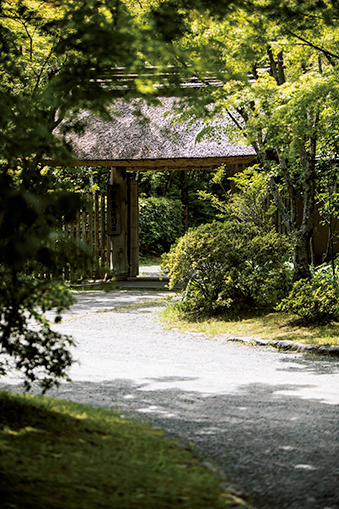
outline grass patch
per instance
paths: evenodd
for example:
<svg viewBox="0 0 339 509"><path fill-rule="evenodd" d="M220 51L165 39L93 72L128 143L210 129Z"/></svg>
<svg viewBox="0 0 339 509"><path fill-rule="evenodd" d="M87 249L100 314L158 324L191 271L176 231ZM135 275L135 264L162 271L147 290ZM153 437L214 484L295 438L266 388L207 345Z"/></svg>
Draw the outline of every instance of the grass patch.
<svg viewBox="0 0 339 509"><path fill-rule="evenodd" d="M224 334L232 336L251 336L269 340L290 340L307 344L324 345L334 345L339 346L339 322L332 322L331 324L314 326L302 326L295 315L274 312L270 313L259 313L250 315L248 314L234 319L212 318L202 318L182 313L176 305L171 305L161 312L162 319L166 322L169 327L175 327L182 331L191 331L203 333L210 336Z"/></svg>
<svg viewBox="0 0 339 509"><path fill-rule="evenodd" d="M48 398L0 392L0 497L2 509L16 508L35 509L79 509L116 508L133 509L192 508L196 509L232 507L237 502L233 496L223 491L215 474L201 465L192 452L176 445L161 432L144 424L124 419L110 411Z"/></svg>

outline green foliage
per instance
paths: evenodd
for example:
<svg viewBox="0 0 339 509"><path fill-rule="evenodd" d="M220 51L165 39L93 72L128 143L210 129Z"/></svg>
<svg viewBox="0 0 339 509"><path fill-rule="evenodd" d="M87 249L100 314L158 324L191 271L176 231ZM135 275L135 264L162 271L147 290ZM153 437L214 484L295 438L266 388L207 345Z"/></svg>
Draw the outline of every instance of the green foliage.
<svg viewBox="0 0 339 509"><path fill-rule="evenodd" d="M300 280L295 282L289 295L281 301L277 308L279 311L295 313L300 316L302 321L306 324L317 324L326 323L339 318L339 288L338 284L339 276L339 256L332 263L323 264L319 266L311 268L311 279L307 280Z"/></svg>
<svg viewBox="0 0 339 509"><path fill-rule="evenodd" d="M323 278L313 278L310 280L303 279L295 282L291 291L287 297L283 299L277 308L279 311L295 313L300 316L303 322L307 324L316 324L329 322L339 318L339 288L335 283L328 281Z"/></svg>
<svg viewBox="0 0 339 509"><path fill-rule="evenodd" d="M68 220L74 219L74 211L79 205L78 196L62 191L48 192L48 178L30 185L31 189L4 173L0 178L0 339L2 358L0 365L0 374L5 374L8 369L14 368L21 371L26 378L25 383L27 389L36 378L44 391L65 376L72 361L69 348L73 343L70 337L54 332L44 316L45 312L53 309L58 322L62 310L68 308L73 301L69 291L57 279L51 280L51 275L60 276L60 259L68 261L77 260L77 263L85 263L85 254L79 245L76 250L71 243L56 236L55 232L59 218L63 216ZM25 274L40 274L41 281Z"/></svg>
<svg viewBox="0 0 339 509"><path fill-rule="evenodd" d="M126 91L124 79L103 79L122 67L131 76L138 76L146 63L159 66L159 74L170 65L181 66L178 73L169 73L163 89L182 96L185 92L178 84L178 78L195 75L205 77L209 73L224 82L222 87L204 87L189 95L190 110L182 114L191 121L204 116L208 121L226 111L235 126L231 131L252 145L267 176L272 194L288 231L300 239L295 264L300 269L298 275L309 271L304 254L313 228L312 213L315 197L315 160L320 153L330 159L334 155L337 138L336 115L338 108L336 33L330 22L334 10L330 1L319 7L315 23L312 12L317 0L305 0L296 6L283 1L284 22L278 23L280 12L271 0L231 3L221 0L213 3L201 0L196 3L150 0L141 3L134 0L81 0L46 2L35 0L1 0L0 5L0 158L1 167L0 204L7 204L0 211L1 244L0 261L2 273L6 275L2 301L2 325L8 339L15 324L14 315L7 313L17 293L24 300L30 283L22 278L28 263L37 260L47 275L55 267L58 252L53 244L58 215L73 214L76 207L76 199L59 191L82 186L74 171L66 169L64 183L60 169L52 175L45 171L42 160L61 161L66 165L74 160L65 139L70 130L80 132L83 126L76 117L85 108L110 119L113 98L120 94L127 98L154 94L158 90L147 76L131 79ZM144 245L149 251L166 249L180 232L178 206L159 228L150 215L144 224L152 225L153 232ZM295 206L298 199L304 200L304 214L300 227L296 221ZM83 179L89 187L102 184L99 179L90 180L89 174ZM150 244L152 238L158 239L159 229L167 238ZM22 338L31 333L25 324L21 328ZM59 302L55 296L54 302L61 308L64 297L61 290ZM333 192L326 205L333 210ZM220 303L228 302L227 291ZM39 307L40 292L34 305ZM60 238L55 244L62 247ZM226 130L221 130L221 141ZM195 203L195 212L201 212ZM202 191L212 192L203 186Z"/></svg>
<svg viewBox="0 0 339 509"><path fill-rule="evenodd" d="M179 201L162 198L151 197L146 199L141 199L139 207L140 212L139 219L139 242L141 254L147 255L160 255L169 249L174 242L183 234L183 226L182 221L183 207Z"/></svg>
<svg viewBox="0 0 339 509"><path fill-rule="evenodd" d="M57 233L60 218L70 221L79 207L79 193L68 193L69 189L78 191L84 182L89 189L103 185L95 170L79 179L80 170L63 169L51 170L42 161L70 163L75 160L64 136L72 130L80 133L83 126L77 119L78 113L86 108L109 119L112 106L112 88L116 91L120 86L108 80L102 87L102 75L122 66L128 72L135 71L144 60L144 51L153 49L152 43L146 41L147 28L140 26L120 0L73 0L69 2L41 2L37 0L1 0L0 5L0 258L0 351L6 357L1 367L1 375L12 365L24 373L27 386L37 378L45 389L65 375L72 359L67 348L72 344L71 339L53 332L42 313L54 307L57 315L71 304L70 294L55 280L50 280L51 275L60 275L60 263L73 263L75 255L79 254L78 265L85 262L85 254L80 246L71 246ZM131 80L130 95L140 94L138 81ZM24 275L29 271L41 277L41 281Z"/></svg>
<svg viewBox="0 0 339 509"><path fill-rule="evenodd" d="M262 170L266 173L272 196L287 231L295 236L294 257L296 277L309 277L309 263L307 251L314 227L314 210L317 180L316 163L319 156L333 159L338 152L338 124L337 120L338 102L338 31L334 3L309 0L298 2L283 1L278 4L270 0L253 0L249 2L228 2L221 0L212 3L201 0L192 7L186 0L181 0L179 4L186 22L174 36L173 44L178 54L178 61L183 62L183 73L188 68L207 85L211 76L220 82L222 86L206 86L188 94L184 111L179 112L181 119L193 121L202 117L205 122L203 133L223 143L225 138L252 145ZM337 171L333 165L329 168L334 179ZM170 17L172 1L167 4ZM225 125L225 114L229 119L229 125Z"/></svg>
<svg viewBox="0 0 339 509"><path fill-rule="evenodd" d="M0 393L0 441L1 445L0 466L0 496L2 509L20 508L107 509L117 508L136 509L167 509L179 506L183 509L219 509L239 505L239 499L223 489L220 480L214 472L204 466L188 448L179 447L162 432L144 423L125 419L112 411L53 399L5 393Z"/></svg>
<svg viewBox="0 0 339 509"><path fill-rule="evenodd" d="M20 370L25 377L25 388L29 389L33 381L37 380L44 391L65 377L72 362L72 357L68 348L74 344L72 338L53 331L48 321L44 316L45 312L53 309L55 316L55 322L59 321L62 310L69 307L73 302L70 292L61 284L56 281L40 281L28 276L9 271L0 266L0 325L1 349L0 376L12 369Z"/></svg>
<svg viewBox="0 0 339 509"><path fill-rule="evenodd" d="M241 222L245 222L253 224L260 228L267 231L272 228L272 215L275 210L271 199L269 195L269 186L267 177L263 171L260 171L259 165L255 165L237 173L231 177L227 175L227 170L223 167L219 168L215 173L212 180L214 184L219 184L224 191L224 195L220 198L214 193L199 190L198 194L202 200L210 201L213 207L219 211L218 217L226 219L231 217ZM233 184L233 188L227 191L225 188L225 179Z"/></svg>
<svg viewBox="0 0 339 509"><path fill-rule="evenodd" d="M339 255L338 257L332 261L334 262L329 263L325 263L321 265L315 267L311 266L311 271L312 279L316 280L320 284L323 282L330 282L334 283L339 282Z"/></svg>
<svg viewBox="0 0 339 509"><path fill-rule="evenodd" d="M223 192L218 184L212 181L211 177L213 176L214 170L204 169L195 171L186 170L187 200L186 204L183 195L183 176L184 172L182 170L158 171L146 171L140 172L138 183L139 185L139 196L143 198L156 197L162 197L174 200L179 200L188 207L188 226L193 227L213 220L215 216L215 211L208 200L200 201L198 194L199 191L210 193L221 198Z"/></svg>
<svg viewBox="0 0 339 509"><path fill-rule="evenodd" d="M272 306L287 292L290 277L286 264L289 252L289 243L284 237L273 231L264 231L252 224L240 223L234 220L221 223L215 222L201 226L186 233L163 259L163 267L170 277L170 289L178 283L184 284L184 291L182 300L185 310L200 310L207 313L235 312L251 306Z"/></svg>
<svg viewBox="0 0 339 509"><path fill-rule="evenodd" d="M105 192L107 191L107 183L109 179L110 168L106 167L65 167L49 168L45 170L51 173L51 184L58 190L63 190L81 193L88 193L96 191Z"/></svg>

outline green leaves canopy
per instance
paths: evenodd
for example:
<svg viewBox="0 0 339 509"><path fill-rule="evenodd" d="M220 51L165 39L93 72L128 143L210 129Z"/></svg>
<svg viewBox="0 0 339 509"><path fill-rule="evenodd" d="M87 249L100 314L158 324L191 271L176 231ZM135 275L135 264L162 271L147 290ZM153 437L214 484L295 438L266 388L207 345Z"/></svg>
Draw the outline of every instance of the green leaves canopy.
<svg viewBox="0 0 339 509"><path fill-rule="evenodd" d="M211 120L225 115L229 117L229 126L220 127L218 138L221 144L224 136L231 137L234 141L243 140L254 147L262 171L268 175L271 193L287 230L295 239L294 259L296 278L309 277L308 245L313 232L316 190L318 183L317 167L319 159L333 160L338 152L338 127L337 116L339 96L338 83L338 41L337 14L334 3L311 0L295 3L287 0L277 5L269 0L254 0L247 2L235 2L217 1L210 5L203 1L199 2L192 8L190 2L180 1L181 13L186 25L171 42L177 51L178 64L200 78L205 86L187 97L185 111L178 111L183 119L205 118L207 125L200 135L215 137L217 129L209 124ZM330 164L332 175L338 170ZM161 3L161 10L171 3Z"/></svg>
<svg viewBox="0 0 339 509"><path fill-rule="evenodd" d="M112 73L118 74L122 66L130 74L145 64L144 52L153 50L153 44L147 41L147 29L139 25L122 2L115 0L71 0L67 1L1 0L0 5L0 254L0 374L4 374L9 366L24 371L27 387L37 378L45 389L65 376L73 360L68 350L73 340L54 332L44 316L45 310L54 309L58 322L62 310L71 304L72 299L61 283L49 280L49 274L54 272L61 256L65 262L76 250L70 249L64 240L55 237L59 217L73 218L79 203L75 195L54 187L53 173L44 166L43 160L57 161L65 165L72 160L72 155L62 135L73 129L82 129L76 118L78 111L89 109L108 118L114 95L125 94L122 80L110 80ZM139 94L139 82L131 80L127 96ZM41 281L25 274L38 266ZM55 127L59 127L59 136L55 134Z"/></svg>

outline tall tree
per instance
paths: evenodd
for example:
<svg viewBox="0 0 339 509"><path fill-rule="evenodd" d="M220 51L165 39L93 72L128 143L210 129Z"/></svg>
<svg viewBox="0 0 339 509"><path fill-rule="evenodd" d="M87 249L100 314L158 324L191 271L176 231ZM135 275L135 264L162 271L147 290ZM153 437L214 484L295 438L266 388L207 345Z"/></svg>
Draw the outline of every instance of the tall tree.
<svg viewBox="0 0 339 509"><path fill-rule="evenodd" d="M132 74L144 61L147 27L143 29L129 13L124 3L118 0L0 0L0 9L0 267L0 376L11 366L23 370L28 387L37 377L45 389L64 376L72 361L69 351L72 340L53 331L43 312L54 308L57 322L62 310L72 302L70 294L60 282L26 276L27 268L39 266L40 274L47 274L57 268L60 258L67 259L70 255L61 239L56 238L56 223L59 216L73 217L78 204L76 196L54 187L50 173L43 160L57 161L63 165L72 160L72 154L62 135L73 129L82 129L77 117L81 109L89 109L99 114L109 116L114 93L125 93L123 81L118 79L121 66ZM143 83L131 80L129 94L134 95L140 93ZM113 83L105 78L106 71L117 76ZM55 127L59 127L59 136L55 134Z"/></svg>
<svg viewBox="0 0 339 509"><path fill-rule="evenodd" d="M272 195L286 229L294 238L295 279L309 277L309 244L314 228L314 213L318 176L317 165L320 158L333 159L338 150L337 116L339 95L338 86L338 30L335 26L336 14L335 3L305 0L297 4L286 0L277 5L269 0L254 0L247 2L216 1L212 4L201 0L192 8L191 2L183 0L173 19L177 26L175 31L170 22L164 23L164 12L170 13L173 2L162 2L151 10L150 16L166 43L171 43L177 58L177 66L199 77L205 86L187 97L185 111L178 111L182 118L189 119L203 116L208 124L200 135L218 137L221 143L223 135L252 144L262 170L268 176ZM229 125L215 125L215 118L228 116ZM329 164L329 170L334 176L338 168Z"/></svg>

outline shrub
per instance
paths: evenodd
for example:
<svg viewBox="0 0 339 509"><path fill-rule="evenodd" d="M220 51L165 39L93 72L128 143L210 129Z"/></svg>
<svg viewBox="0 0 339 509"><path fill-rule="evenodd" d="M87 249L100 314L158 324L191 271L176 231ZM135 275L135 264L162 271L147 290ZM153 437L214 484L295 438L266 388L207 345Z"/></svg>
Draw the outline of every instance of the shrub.
<svg viewBox="0 0 339 509"><path fill-rule="evenodd" d="M338 286L333 282L320 278L313 278L310 280L302 279L295 282L292 289L287 298L283 299L276 309L281 311L294 313L300 316L303 322L307 324L314 324L325 323L339 317L339 299Z"/></svg>
<svg viewBox="0 0 339 509"><path fill-rule="evenodd" d="M312 278L319 282L319 284L325 281L330 282L339 281L339 256L330 263L325 263L321 265L314 267L312 265L311 270Z"/></svg>
<svg viewBox="0 0 339 509"><path fill-rule="evenodd" d="M140 252L145 255L160 255L168 250L175 241L182 235L184 230L182 222L183 210L181 202L164 198L150 197L152 198L140 199L139 232Z"/></svg>
<svg viewBox="0 0 339 509"><path fill-rule="evenodd" d="M199 310L210 314L228 311L237 311L250 306L272 306L288 291L290 278L285 264L290 249L286 238L273 231L266 232L252 224L241 223L233 220L222 223L215 222L200 226L186 233L163 259L163 268L168 274L170 278L170 289L178 283L182 283L184 287L183 298L183 306L188 310Z"/></svg>

